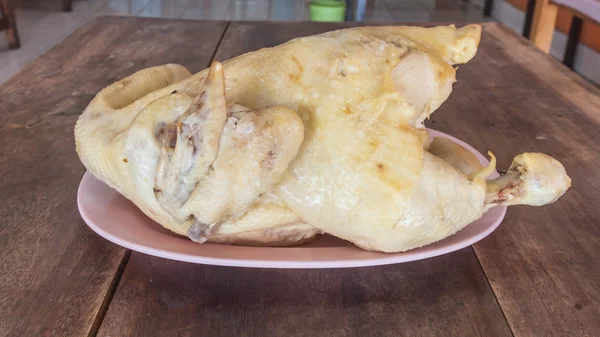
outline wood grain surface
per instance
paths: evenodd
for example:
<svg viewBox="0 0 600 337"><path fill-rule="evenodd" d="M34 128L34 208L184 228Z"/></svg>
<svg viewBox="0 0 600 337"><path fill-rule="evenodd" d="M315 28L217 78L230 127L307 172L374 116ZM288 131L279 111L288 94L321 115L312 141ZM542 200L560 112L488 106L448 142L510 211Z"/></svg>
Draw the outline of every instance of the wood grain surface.
<svg viewBox="0 0 600 337"><path fill-rule="evenodd" d="M74 150L73 127L77 118L95 94L105 86L139 69L168 62L177 62L197 71L208 64L227 24L223 22L177 22L143 19L99 18L84 27L35 61L0 87L0 144L2 151L0 158L0 312L0 336L86 336L97 328L100 308L106 300L126 251L97 236L82 221L77 210L76 199L77 187L84 170Z"/></svg>
<svg viewBox="0 0 600 337"><path fill-rule="evenodd" d="M221 61L245 52L282 43L294 37L314 34L348 25L304 23L238 23L175 21L131 18L100 18L79 30L0 87L0 137L3 153L0 157L0 243L0 336L227 336L600 336L600 259L597 252L600 245L600 170L600 91L499 24L486 23L478 56L459 69L453 93L426 125L461 138L483 152L491 149L498 158L498 168L507 168L515 154L527 151L543 151L562 161L573 180L573 187L557 203L543 207L512 206L503 224L490 236L471 248L427 260L391 266L334 270L277 270L230 268L186 264L132 253L128 261L124 251L93 234L81 221L75 206L76 187L84 170L74 152L72 129L78 115L100 88L141 68L168 62L181 63L194 72L206 67L212 56ZM110 285L119 283L113 298ZM214 53L225 28L222 42Z"/></svg>
<svg viewBox="0 0 600 337"><path fill-rule="evenodd" d="M234 336L416 336L428 337L467 336L504 337L512 336L471 248L467 248L452 254L423 261L390 266L347 269L291 270L236 268L196 265L150 257L133 252L98 336L167 336L172 337L195 336L227 337Z"/></svg>
<svg viewBox="0 0 600 337"><path fill-rule="evenodd" d="M450 255L425 261L393 266L339 270L270 270L212 267L165 261L133 252L99 333L103 337L119 335L136 336L164 335L178 336L512 336L471 248ZM276 45L296 37L315 34L349 25L302 23L234 23L230 24L214 58L224 60L246 52Z"/></svg>
<svg viewBox="0 0 600 337"><path fill-rule="evenodd" d="M486 27L478 55L466 65L460 67L453 94L433 116L430 126L463 139L483 152L491 149L498 158L498 167L504 169L509 166L514 155L526 151L536 151L548 153L563 163L572 180L572 188L556 203L542 207L519 206L510 208L501 226L488 238L475 245L475 250L511 327L516 336L600 336L600 256L598 252L600 245L600 209L597 205L600 200L600 129L597 122L600 117L600 91L583 80L551 57L532 47L528 42L496 24L490 24Z"/></svg>

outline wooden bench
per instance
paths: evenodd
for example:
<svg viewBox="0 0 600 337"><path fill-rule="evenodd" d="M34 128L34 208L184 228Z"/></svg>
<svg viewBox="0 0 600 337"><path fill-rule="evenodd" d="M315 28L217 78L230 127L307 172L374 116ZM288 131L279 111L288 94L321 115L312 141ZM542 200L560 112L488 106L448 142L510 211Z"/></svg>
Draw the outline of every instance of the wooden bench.
<svg viewBox="0 0 600 337"><path fill-rule="evenodd" d="M531 31L531 40L535 46L547 53L549 52L551 45L553 33L555 29L557 14L560 7L569 9L574 15L569 33L569 37L563 60L563 63L572 68L581 30L583 20L588 20L593 22L600 23L600 0L536 0Z"/></svg>

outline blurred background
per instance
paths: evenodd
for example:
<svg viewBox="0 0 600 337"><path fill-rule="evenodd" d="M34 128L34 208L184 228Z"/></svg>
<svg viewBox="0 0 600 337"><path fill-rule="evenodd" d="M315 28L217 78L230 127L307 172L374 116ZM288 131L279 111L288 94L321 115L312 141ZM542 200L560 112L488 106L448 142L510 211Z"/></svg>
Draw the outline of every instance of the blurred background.
<svg viewBox="0 0 600 337"><path fill-rule="evenodd" d="M96 16L109 15L119 15L196 20L266 20L283 21L298 20L305 21L322 19L323 12L312 12L308 0L0 0L0 4L5 22L10 22L10 10L14 13L20 46L13 49L9 48L9 39L0 38L0 83L5 81L27 64ZM347 21L386 22L392 24L431 22L455 23L460 24L469 22L500 21L519 34L528 37L536 0L349 0L344 3L345 9L342 17L338 18L326 13L326 19ZM549 53L561 61L566 60L565 64L596 84L600 82L600 26L589 20L579 21L577 39L568 46L568 37L573 25L573 13L560 8L556 22L556 28ZM569 56L566 52L570 48L576 50ZM11 47L16 47L13 38Z"/></svg>

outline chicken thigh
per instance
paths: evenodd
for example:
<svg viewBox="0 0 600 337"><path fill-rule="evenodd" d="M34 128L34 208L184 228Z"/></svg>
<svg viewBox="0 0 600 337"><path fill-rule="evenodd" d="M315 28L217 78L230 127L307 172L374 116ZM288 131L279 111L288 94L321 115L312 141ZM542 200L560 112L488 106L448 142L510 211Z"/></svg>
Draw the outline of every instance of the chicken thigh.
<svg viewBox="0 0 600 337"><path fill-rule="evenodd" d="M143 70L102 90L87 107L75 127L76 148L83 164L93 174L136 204L145 214L167 228L198 242L283 246L303 243L324 232L350 241L364 249L397 253L428 244L453 234L496 205L542 205L553 202L567 190L571 182L560 162L540 153L528 153L517 156L506 175L488 182L485 178L495 171L495 161L483 168L472 154L456 144L440 139L430 140L422 122L449 97L455 78L455 64L466 63L476 54L481 32L479 25L468 25L458 29L453 26L428 28L412 27L366 27L346 29L295 39L278 46L241 55L193 75L180 65L166 65Z"/></svg>

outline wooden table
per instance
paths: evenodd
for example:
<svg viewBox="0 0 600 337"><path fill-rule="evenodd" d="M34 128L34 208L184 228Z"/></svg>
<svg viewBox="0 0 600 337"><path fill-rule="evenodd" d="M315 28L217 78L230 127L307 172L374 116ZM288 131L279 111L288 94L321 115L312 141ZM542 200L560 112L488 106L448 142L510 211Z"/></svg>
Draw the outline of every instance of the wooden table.
<svg viewBox="0 0 600 337"><path fill-rule="evenodd" d="M544 207L511 207L502 225L491 235L471 248L423 261L379 267L332 270L276 270L231 268L186 264L133 253L100 238L84 224L76 208L76 191L84 169L74 152L73 127L78 116L99 89L139 69L170 62L181 63L194 72L207 67L211 59L223 60L262 47L275 45L292 38L339 28L342 24L209 22L110 17L94 19L0 87L0 203L0 336L421 336L600 336L600 94L598 90L506 28L494 23L486 23L478 56L458 71L458 80L448 101L434 114L429 126L462 138L482 152L493 148L501 167L507 167L513 155L525 151L545 151L562 162L573 179L573 188L555 204Z"/></svg>

